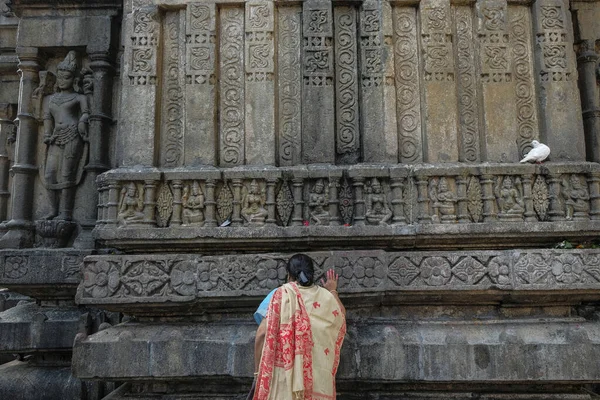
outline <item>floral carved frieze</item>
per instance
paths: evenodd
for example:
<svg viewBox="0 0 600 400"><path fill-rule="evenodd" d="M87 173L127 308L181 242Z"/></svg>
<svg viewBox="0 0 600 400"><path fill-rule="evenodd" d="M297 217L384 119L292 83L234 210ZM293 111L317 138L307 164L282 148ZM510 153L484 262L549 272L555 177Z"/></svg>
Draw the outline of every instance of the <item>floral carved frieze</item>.
<svg viewBox="0 0 600 400"><path fill-rule="evenodd" d="M411 168L400 165L372 165L300 167L257 169L248 168L192 170L183 172L173 170L153 171L151 176L144 173L114 170L98 177L99 201L98 228L208 228L223 229L239 227L258 228L272 226L286 227L305 226L389 226L443 224L447 225L464 224L576 221L600 220L600 169L592 163L565 163L540 166L504 164L434 166L425 164Z"/></svg>
<svg viewBox="0 0 600 400"><path fill-rule="evenodd" d="M315 273L317 280L331 267L340 275L339 287L341 292L351 293L355 292L458 291L477 291L493 289L506 291L600 289L600 250L549 250L523 250L456 252L391 252L379 251L319 252L309 253L315 261ZM119 303L154 301L189 301L195 298L237 296L241 295L260 296L283 283L286 277L285 264L289 254L268 253L266 254L207 256L184 254L88 256L85 260L83 280L79 287L77 298L81 304Z"/></svg>

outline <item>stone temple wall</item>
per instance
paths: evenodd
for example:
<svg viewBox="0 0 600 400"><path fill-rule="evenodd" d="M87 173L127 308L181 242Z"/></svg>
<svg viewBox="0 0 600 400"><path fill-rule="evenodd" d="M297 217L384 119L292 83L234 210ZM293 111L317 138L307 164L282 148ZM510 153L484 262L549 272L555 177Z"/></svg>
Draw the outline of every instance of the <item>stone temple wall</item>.
<svg viewBox="0 0 600 400"><path fill-rule="evenodd" d="M600 300L600 55L600 5L597 1L525 0L269 1L100 0L4 0L0 2L0 287L10 290L11 307L0 310L0 394L0 399L55 400L244 399L252 379L255 324L250 316L263 297L285 280L285 262L294 252L305 252L315 259L317 278L331 267L340 273L340 295L348 310L348 333L343 347L337 387L339 399L502 400L593 399L600 390L600 325L597 305ZM518 163L535 139L550 145L551 158L540 165Z"/></svg>

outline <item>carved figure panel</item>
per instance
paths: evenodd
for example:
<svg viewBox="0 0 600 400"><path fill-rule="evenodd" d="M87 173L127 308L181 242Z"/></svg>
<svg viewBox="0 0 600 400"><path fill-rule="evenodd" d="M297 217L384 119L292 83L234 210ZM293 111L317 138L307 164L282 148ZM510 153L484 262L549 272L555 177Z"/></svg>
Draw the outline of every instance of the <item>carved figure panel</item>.
<svg viewBox="0 0 600 400"><path fill-rule="evenodd" d="M393 214L390 205L390 195L387 183L384 185L378 178L373 178L366 184L365 209L365 219L367 224L372 225L387 225L391 223L392 216Z"/></svg>
<svg viewBox="0 0 600 400"><path fill-rule="evenodd" d="M242 187L242 202L241 215L244 220L244 225L261 226L265 224L268 213L265 207L266 201L266 187L264 182L260 182L254 179Z"/></svg>
<svg viewBox="0 0 600 400"><path fill-rule="evenodd" d="M182 202L182 225L203 225L205 221L205 196L199 181L195 181L186 184L183 189Z"/></svg>
<svg viewBox="0 0 600 400"><path fill-rule="evenodd" d="M51 212L43 218L69 221L72 219L76 190L81 180L83 173L83 168L87 161L88 151L88 121L90 112L87 95L77 92L81 89L75 85L76 81L80 81L76 51L71 51L57 67L56 83L57 91L43 101L44 141L46 145L45 158L43 163L42 180L49 194ZM46 89L43 85L39 90L38 95L42 96ZM46 74L46 80L51 79Z"/></svg>
<svg viewBox="0 0 600 400"><path fill-rule="evenodd" d="M449 178L443 177L438 178L432 178L429 182L428 191L431 202L431 210L432 208L431 218L433 223L454 223L456 220L456 210L457 196L452 186L451 186Z"/></svg>
<svg viewBox="0 0 600 400"><path fill-rule="evenodd" d="M589 218L589 212L590 208L589 203L590 196L587 183L584 177L583 177L574 174L569 177L563 177L562 183L563 189L561 192L563 196L565 205L566 217L567 220L585 220Z"/></svg>
<svg viewBox="0 0 600 400"><path fill-rule="evenodd" d="M523 186L520 177L502 176L497 176L494 188L494 193L496 198L498 209L498 218L505 220L522 220L525 209L523 197Z"/></svg>
<svg viewBox="0 0 600 400"><path fill-rule="evenodd" d="M329 225L331 216L329 212L329 185L327 181L323 179L318 179L314 184L310 190L309 195L308 208L309 206L309 221L311 225Z"/></svg>
<svg viewBox="0 0 600 400"><path fill-rule="evenodd" d="M117 219L119 225L128 225L137 223L141 223L144 219L144 215L143 211L144 207L143 196L143 188L141 184L137 184L134 182L130 182L121 188Z"/></svg>

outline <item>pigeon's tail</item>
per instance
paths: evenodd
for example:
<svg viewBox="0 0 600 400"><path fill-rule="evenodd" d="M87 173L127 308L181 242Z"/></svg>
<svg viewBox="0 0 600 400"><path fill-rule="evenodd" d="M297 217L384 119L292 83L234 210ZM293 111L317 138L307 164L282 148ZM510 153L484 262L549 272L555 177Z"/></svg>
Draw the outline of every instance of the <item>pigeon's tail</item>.
<svg viewBox="0 0 600 400"><path fill-rule="evenodd" d="M531 160L530 158L526 156L526 157L521 160L520 159L520 163L525 163L530 161Z"/></svg>

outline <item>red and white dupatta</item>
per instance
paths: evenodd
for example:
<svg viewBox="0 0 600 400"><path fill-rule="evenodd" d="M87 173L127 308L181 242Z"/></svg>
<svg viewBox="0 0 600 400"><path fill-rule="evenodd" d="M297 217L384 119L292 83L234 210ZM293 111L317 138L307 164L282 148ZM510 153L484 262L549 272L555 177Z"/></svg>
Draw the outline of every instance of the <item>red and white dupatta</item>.
<svg viewBox="0 0 600 400"><path fill-rule="evenodd" d="M267 330L258 374L254 400L327 400L336 399L335 376L339 362L340 351L346 330L345 319L334 296L325 289L314 285L308 288L299 287L294 283L286 283L275 292L269 306L267 317Z"/></svg>

